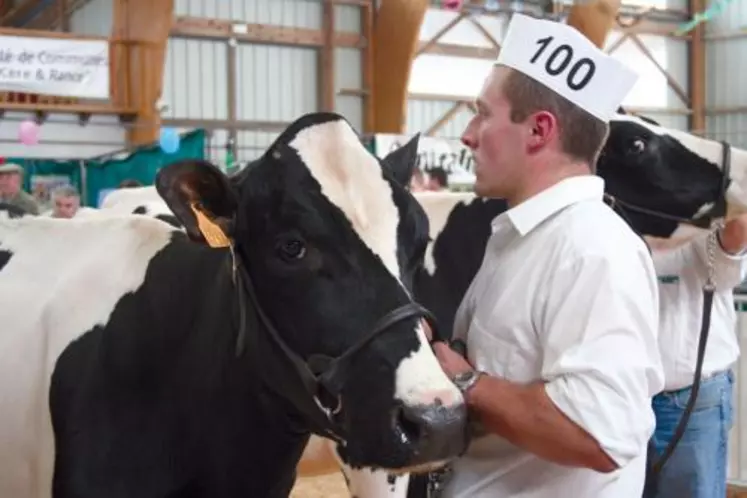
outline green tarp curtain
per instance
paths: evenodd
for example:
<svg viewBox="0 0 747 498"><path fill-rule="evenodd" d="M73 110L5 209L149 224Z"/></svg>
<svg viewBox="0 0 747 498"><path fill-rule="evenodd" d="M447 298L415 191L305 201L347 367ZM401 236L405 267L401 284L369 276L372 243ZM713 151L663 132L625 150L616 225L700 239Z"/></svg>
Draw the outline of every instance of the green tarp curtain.
<svg viewBox="0 0 747 498"><path fill-rule="evenodd" d="M100 192L116 188L121 181L127 179L135 179L146 185L153 184L157 171L163 166L182 159L193 158L205 159L205 130L199 129L181 135L179 150L171 155L162 151L157 143L137 149L124 158L111 159L101 158L74 160L62 160L19 158L7 158L7 161L21 165L25 169L24 188L30 192L34 177L58 177L67 176L71 185L75 186L83 195L87 206L97 206ZM83 183L83 172L85 167L85 187Z"/></svg>

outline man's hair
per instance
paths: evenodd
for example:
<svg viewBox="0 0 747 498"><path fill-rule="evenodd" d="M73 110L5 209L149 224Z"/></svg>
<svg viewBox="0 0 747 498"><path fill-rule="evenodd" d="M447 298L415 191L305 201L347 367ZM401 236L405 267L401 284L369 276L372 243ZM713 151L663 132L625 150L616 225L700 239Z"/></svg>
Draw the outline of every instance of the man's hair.
<svg viewBox="0 0 747 498"><path fill-rule="evenodd" d="M62 185L53 189L50 196L51 199L55 200L59 198L79 197L79 193L75 187L68 185Z"/></svg>
<svg viewBox="0 0 747 498"><path fill-rule="evenodd" d="M135 179L124 179L126 180L122 180L118 186L118 188L130 188L139 187L143 185L141 182Z"/></svg>
<svg viewBox="0 0 747 498"><path fill-rule="evenodd" d="M602 121L534 79L518 71L512 69L504 81L503 88L503 93L511 107L510 118L513 123L523 122L533 113L544 110L552 113L557 119L562 152L577 160L585 161L594 173L596 169L596 160L606 140L609 130L608 124Z"/></svg>

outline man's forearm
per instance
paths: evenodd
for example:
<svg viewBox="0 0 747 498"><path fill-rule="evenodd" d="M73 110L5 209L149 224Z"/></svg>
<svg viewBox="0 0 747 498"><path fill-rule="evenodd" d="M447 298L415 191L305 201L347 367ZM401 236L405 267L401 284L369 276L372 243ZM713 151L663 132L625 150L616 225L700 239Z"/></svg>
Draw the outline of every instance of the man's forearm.
<svg viewBox="0 0 747 498"><path fill-rule="evenodd" d="M484 375L468 393L467 400L471 410L477 413L486 430L502 437L514 444L545 459L562 465L589 468L601 472L610 472L617 469L617 465L601 448L594 438L568 418L558 409L547 395L542 382L524 386Z"/></svg>

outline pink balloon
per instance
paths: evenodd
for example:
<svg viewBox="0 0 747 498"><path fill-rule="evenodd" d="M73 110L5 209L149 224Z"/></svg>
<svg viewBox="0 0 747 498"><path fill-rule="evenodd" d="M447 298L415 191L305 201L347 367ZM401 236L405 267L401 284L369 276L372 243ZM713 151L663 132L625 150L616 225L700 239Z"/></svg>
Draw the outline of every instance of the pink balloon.
<svg viewBox="0 0 747 498"><path fill-rule="evenodd" d="M19 132L19 138L20 142L26 145L36 145L39 141L39 125L35 121L31 120L25 120L20 123Z"/></svg>
<svg viewBox="0 0 747 498"><path fill-rule="evenodd" d="M446 9L453 10L457 10L461 7L462 1L463 0L444 0L443 5Z"/></svg>

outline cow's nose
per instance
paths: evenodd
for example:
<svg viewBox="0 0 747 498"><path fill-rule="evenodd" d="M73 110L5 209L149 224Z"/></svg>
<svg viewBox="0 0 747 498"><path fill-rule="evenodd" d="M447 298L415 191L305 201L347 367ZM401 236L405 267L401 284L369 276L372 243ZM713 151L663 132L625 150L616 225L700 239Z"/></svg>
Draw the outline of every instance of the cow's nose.
<svg viewBox="0 0 747 498"><path fill-rule="evenodd" d="M421 463L453 458L461 454L465 449L467 442L467 410L464 403L446 405L438 398L431 404L408 405L400 406L396 411L395 421L396 430L400 431L404 443L409 444L415 451L413 464Z"/></svg>

